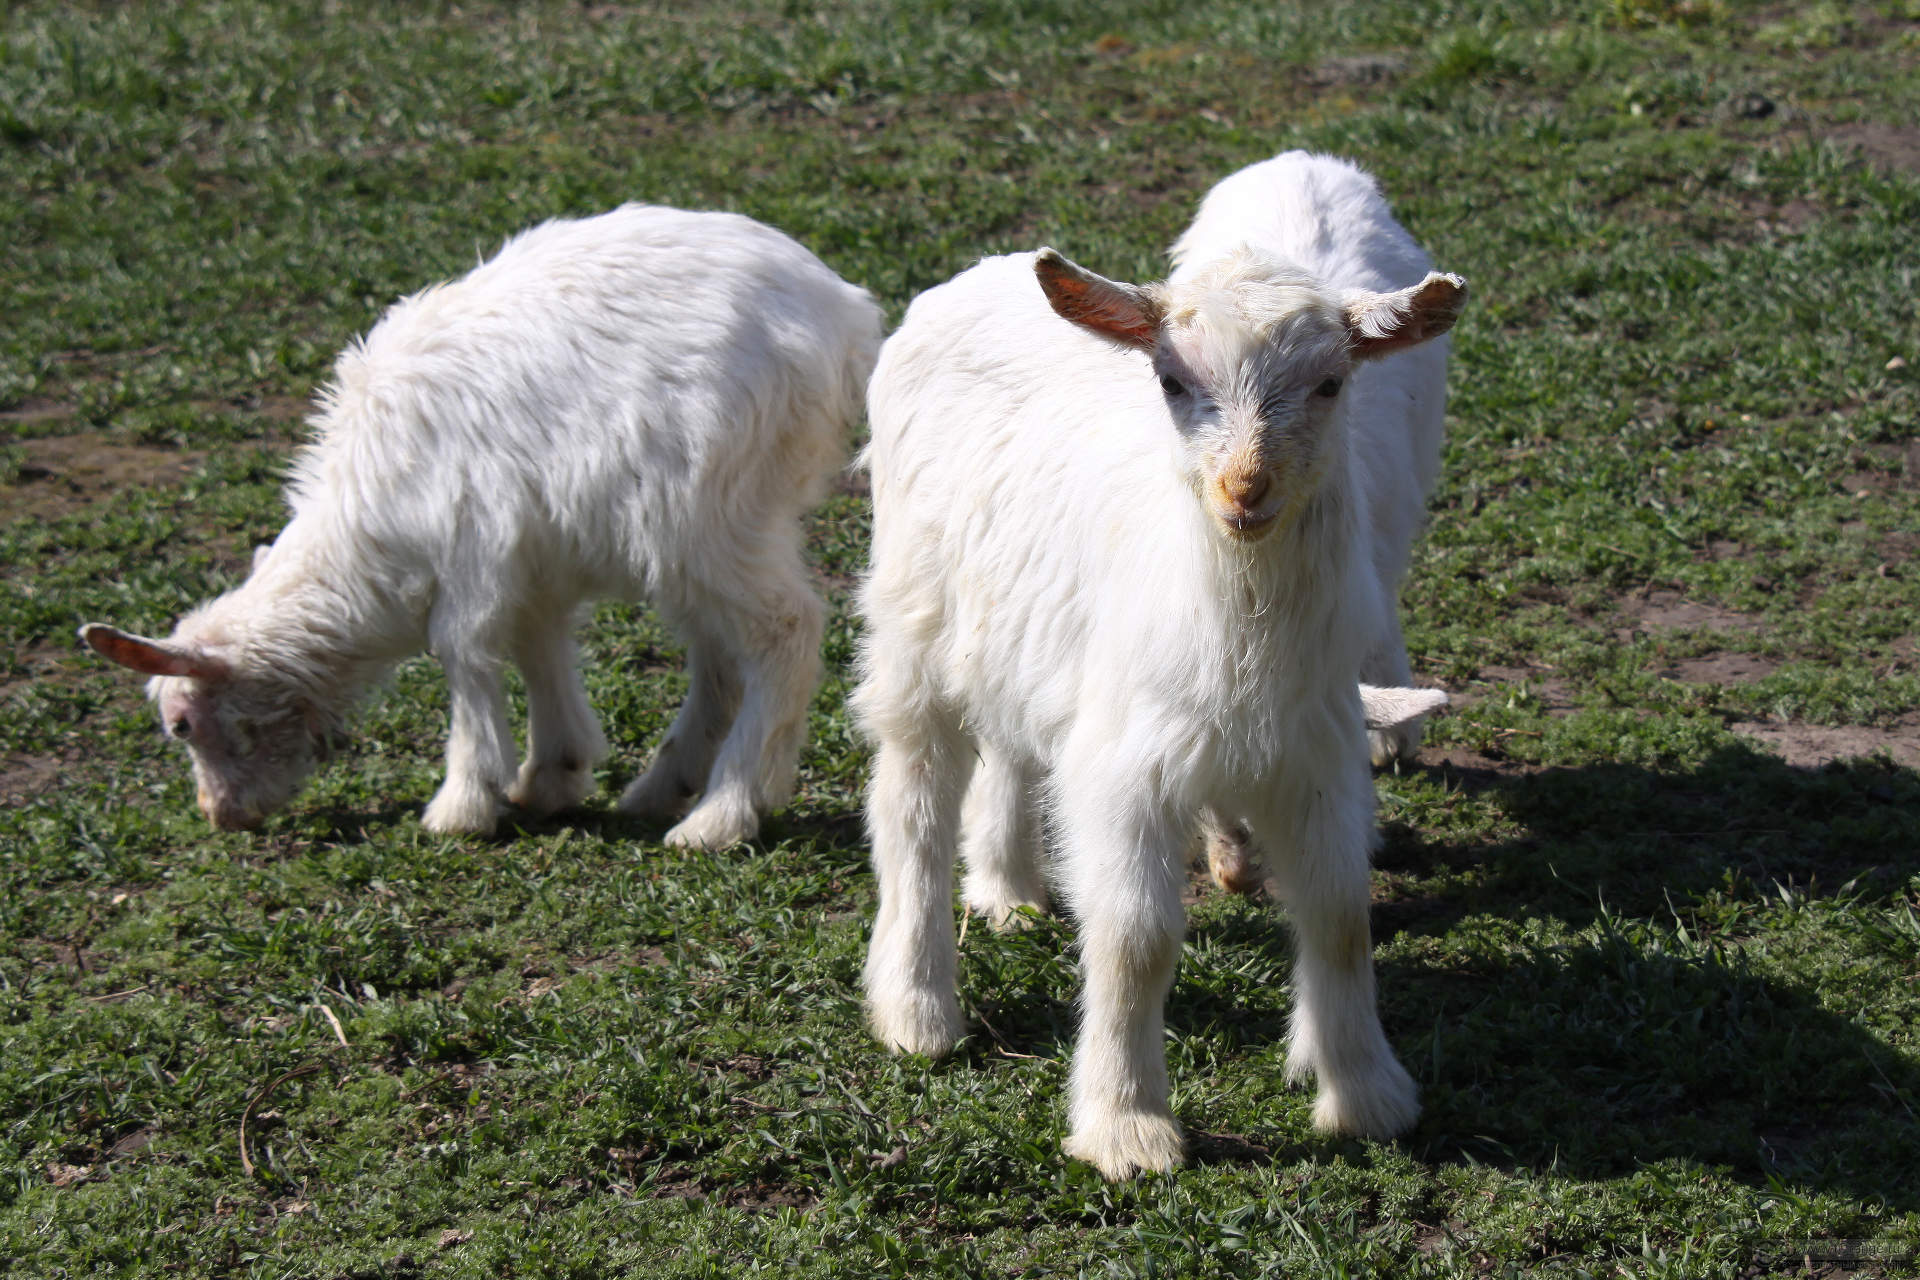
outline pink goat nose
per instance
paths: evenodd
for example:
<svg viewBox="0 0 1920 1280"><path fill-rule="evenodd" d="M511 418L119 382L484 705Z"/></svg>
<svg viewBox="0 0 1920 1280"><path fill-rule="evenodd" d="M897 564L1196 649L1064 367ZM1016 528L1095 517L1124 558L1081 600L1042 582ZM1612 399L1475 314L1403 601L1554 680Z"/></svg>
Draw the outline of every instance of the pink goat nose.
<svg viewBox="0 0 1920 1280"><path fill-rule="evenodd" d="M1222 477L1221 486L1224 495L1236 505L1244 510L1252 510L1266 497L1271 487L1271 479L1269 473L1263 470L1252 472L1234 472Z"/></svg>

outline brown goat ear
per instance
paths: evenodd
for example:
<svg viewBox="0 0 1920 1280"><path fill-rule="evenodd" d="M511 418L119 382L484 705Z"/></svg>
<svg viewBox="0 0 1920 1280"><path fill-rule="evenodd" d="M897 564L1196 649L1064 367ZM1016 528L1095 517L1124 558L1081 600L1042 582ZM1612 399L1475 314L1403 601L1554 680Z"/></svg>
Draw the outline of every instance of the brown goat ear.
<svg viewBox="0 0 1920 1280"><path fill-rule="evenodd" d="M1033 262L1036 276L1053 310L1064 319L1118 341L1144 349L1153 348L1164 308L1154 291L1104 278L1075 264L1050 247L1041 249Z"/></svg>
<svg viewBox="0 0 1920 1280"><path fill-rule="evenodd" d="M191 677L206 680L218 680L226 675L226 664L203 652L127 633L107 624L90 623L80 628L79 637L98 653L117 664L142 674L153 676Z"/></svg>
<svg viewBox="0 0 1920 1280"><path fill-rule="evenodd" d="M1357 293L1349 296L1344 309L1354 359L1374 359L1442 335L1454 326L1468 298L1466 280L1456 275L1431 272L1419 285L1389 293Z"/></svg>

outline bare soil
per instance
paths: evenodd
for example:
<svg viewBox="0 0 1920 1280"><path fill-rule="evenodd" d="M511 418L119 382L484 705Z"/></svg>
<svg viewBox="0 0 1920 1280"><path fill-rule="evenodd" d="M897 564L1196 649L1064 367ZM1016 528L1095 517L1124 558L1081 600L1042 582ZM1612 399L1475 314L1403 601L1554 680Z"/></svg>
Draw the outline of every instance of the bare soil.
<svg viewBox="0 0 1920 1280"><path fill-rule="evenodd" d="M6 515L12 519L52 519L82 510L131 488L183 484L207 452L113 442L94 432L27 440L22 445L26 456L19 469L19 480L5 492Z"/></svg>
<svg viewBox="0 0 1920 1280"><path fill-rule="evenodd" d="M1452 705L1465 707L1486 699L1502 697L1524 685L1550 715L1561 716L1570 714L1575 708L1575 699L1567 683L1536 667L1489 664L1480 667L1476 687L1457 694ZM1423 751L1420 760L1431 763L1429 752Z"/></svg>
<svg viewBox="0 0 1920 1280"><path fill-rule="evenodd" d="M1685 630L1705 630L1737 633L1758 630L1765 625L1763 619L1714 605L1688 599L1679 592L1662 589L1627 596L1619 602L1619 611L1628 624L1615 632L1624 643L1644 637Z"/></svg>
<svg viewBox="0 0 1920 1280"><path fill-rule="evenodd" d="M1774 722L1736 722L1729 726L1732 731L1792 766L1813 768L1836 762L1884 753L1896 763L1909 768L1920 768L1920 711L1902 716L1893 727L1832 726Z"/></svg>
<svg viewBox="0 0 1920 1280"><path fill-rule="evenodd" d="M0 807L22 804L53 789L64 768L60 760L50 757L8 753L0 756Z"/></svg>
<svg viewBox="0 0 1920 1280"><path fill-rule="evenodd" d="M1671 678L1690 683L1723 685L1756 681L1770 674L1778 668L1779 662L1752 654L1715 652L1702 656L1679 660L1669 665L1662 673Z"/></svg>
<svg viewBox="0 0 1920 1280"><path fill-rule="evenodd" d="M1831 143L1855 150L1868 162L1880 168L1907 173L1920 172L1920 127L1892 124L1876 121L1863 121L1839 126L1827 132L1824 137Z"/></svg>

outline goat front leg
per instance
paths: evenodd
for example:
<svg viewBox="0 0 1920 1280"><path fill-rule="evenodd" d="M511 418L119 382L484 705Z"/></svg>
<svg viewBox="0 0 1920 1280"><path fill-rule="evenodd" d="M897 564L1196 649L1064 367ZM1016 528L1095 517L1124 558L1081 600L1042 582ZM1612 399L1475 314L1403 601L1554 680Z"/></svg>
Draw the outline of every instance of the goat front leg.
<svg viewBox="0 0 1920 1280"><path fill-rule="evenodd" d="M573 612L569 607L543 610L524 624L516 658L526 685L528 712L528 743L526 756L508 796L511 802L537 814L555 813L574 807L593 791L593 766L606 756L607 744L581 683L572 632Z"/></svg>
<svg viewBox="0 0 1920 1280"><path fill-rule="evenodd" d="M956 716L938 707L914 715L887 716L876 732L878 744L868 796L868 822L880 902L864 974L869 1019L876 1037L893 1050L938 1055L950 1051L966 1032L957 997L957 945L953 896L953 870L958 812L973 753Z"/></svg>
<svg viewBox="0 0 1920 1280"><path fill-rule="evenodd" d="M1171 1110L1164 1041L1164 1004L1177 967L1185 923L1179 892L1184 878L1185 829L1177 816L1134 781L1071 765L1057 775L1060 863L1064 888L1078 922L1083 980L1081 1025L1071 1072L1067 1155L1090 1162L1109 1180L1124 1179L1144 1170L1169 1170L1184 1161L1183 1133Z"/></svg>
<svg viewBox="0 0 1920 1280"><path fill-rule="evenodd" d="M482 652L436 644L435 649L446 673L450 707L450 726L446 754L447 773L443 784L423 814L423 827L440 834L492 834L507 792L514 779L513 746L500 660Z"/></svg>
<svg viewBox="0 0 1920 1280"><path fill-rule="evenodd" d="M1308 762L1248 806L1254 834L1269 850L1269 863L1295 932L1294 1009L1288 1049L1288 1080L1296 1083L1311 1073L1319 1081L1312 1121L1322 1131L1385 1139L1408 1129L1419 1115L1417 1087L1391 1050L1378 1019L1369 927L1369 855L1373 831L1373 798L1370 778L1357 739L1341 760L1336 752Z"/></svg>

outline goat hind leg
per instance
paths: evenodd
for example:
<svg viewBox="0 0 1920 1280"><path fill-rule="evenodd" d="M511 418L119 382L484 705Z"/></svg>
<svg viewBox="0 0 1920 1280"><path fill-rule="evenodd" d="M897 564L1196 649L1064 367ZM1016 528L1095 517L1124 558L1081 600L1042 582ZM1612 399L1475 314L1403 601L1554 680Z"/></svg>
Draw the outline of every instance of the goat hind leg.
<svg viewBox="0 0 1920 1280"><path fill-rule="evenodd" d="M962 858L966 869L962 893L968 909L983 916L997 929L1018 928L1024 923L1020 908L1045 911L1047 896L1038 865L1038 835L1032 791L1031 766L982 743L977 766L961 812Z"/></svg>
<svg viewBox="0 0 1920 1280"><path fill-rule="evenodd" d="M731 638L740 658L741 694L739 709L718 750L699 803L665 838L669 845L720 848L754 836L761 814L780 805L791 795L799 753L805 736L807 711L820 671L819 649L825 609L807 585L796 554L784 578L769 585L752 605L744 608L730 601L715 600L712 607L726 617L723 629Z"/></svg>
<svg viewBox="0 0 1920 1280"><path fill-rule="evenodd" d="M685 813L703 788L721 742L739 710L742 684L736 662L724 644L697 626L686 623L679 628L686 641L688 682L687 696L645 771L628 785L617 804L622 812L648 818L676 818Z"/></svg>

